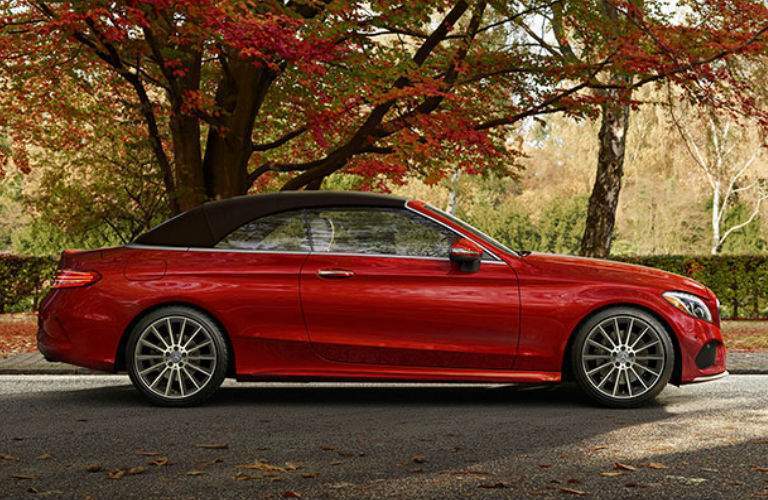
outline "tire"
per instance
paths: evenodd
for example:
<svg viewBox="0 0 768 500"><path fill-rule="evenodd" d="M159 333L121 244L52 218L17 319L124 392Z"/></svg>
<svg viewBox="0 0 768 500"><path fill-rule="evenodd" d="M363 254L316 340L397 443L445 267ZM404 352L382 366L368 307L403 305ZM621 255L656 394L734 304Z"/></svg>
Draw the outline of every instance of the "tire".
<svg viewBox="0 0 768 500"><path fill-rule="evenodd" d="M153 311L138 321L130 333L126 349L126 364L132 384L155 405L181 407L198 405L207 399L221 386L228 370L230 354L224 334L211 318L192 308L180 306L169 306Z"/></svg>
<svg viewBox="0 0 768 500"><path fill-rule="evenodd" d="M614 408L632 408L651 402L664 388L670 380L674 365L674 347L669 332L655 317L641 310L628 307L617 307L602 311L587 320L575 335L571 351L571 368L580 387L593 401L601 405Z"/></svg>

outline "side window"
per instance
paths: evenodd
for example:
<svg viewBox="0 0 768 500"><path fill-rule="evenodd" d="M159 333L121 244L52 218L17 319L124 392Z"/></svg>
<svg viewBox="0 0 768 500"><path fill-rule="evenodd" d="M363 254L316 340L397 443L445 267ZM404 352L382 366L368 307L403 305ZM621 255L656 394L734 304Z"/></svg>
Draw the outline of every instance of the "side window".
<svg viewBox="0 0 768 500"><path fill-rule="evenodd" d="M404 209L366 208L332 208L309 210L307 215L313 252L350 253L447 258L450 246L457 237L455 233L425 218Z"/></svg>
<svg viewBox="0 0 768 500"><path fill-rule="evenodd" d="M222 249L256 250L267 251L310 251L310 245L304 221L304 211L291 211L263 217L247 223L234 231L219 242L215 247Z"/></svg>

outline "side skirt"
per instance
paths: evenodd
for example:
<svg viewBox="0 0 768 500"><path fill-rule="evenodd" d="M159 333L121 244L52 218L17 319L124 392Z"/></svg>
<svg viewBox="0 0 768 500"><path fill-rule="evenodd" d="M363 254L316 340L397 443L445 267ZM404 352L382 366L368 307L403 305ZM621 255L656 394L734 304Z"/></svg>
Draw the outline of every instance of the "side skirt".
<svg viewBox="0 0 768 500"><path fill-rule="evenodd" d="M293 371L246 373L237 373L236 380L246 382L266 381L325 382L369 382L376 381L399 382L428 382L443 383L447 382L464 383L469 382L486 383L559 383L562 378L560 372L514 372L465 370L437 371L392 369L386 368L379 370L358 368L353 370Z"/></svg>

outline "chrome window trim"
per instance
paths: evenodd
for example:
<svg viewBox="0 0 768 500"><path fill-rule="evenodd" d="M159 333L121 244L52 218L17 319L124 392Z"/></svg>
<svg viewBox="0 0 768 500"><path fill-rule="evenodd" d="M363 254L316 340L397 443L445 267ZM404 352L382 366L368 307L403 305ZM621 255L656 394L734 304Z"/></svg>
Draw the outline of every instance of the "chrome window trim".
<svg viewBox="0 0 768 500"><path fill-rule="evenodd" d="M454 228L418 210L413 208L409 204L411 200L405 202L405 207L409 210L448 229L458 235L471 241L481 247L483 250L496 259L496 261L490 261L484 260L480 262L498 262L506 264L503 260L499 258L497 254L487 248L487 243L483 244L476 241L475 236L471 237L458 231Z"/></svg>
<svg viewBox="0 0 768 500"><path fill-rule="evenodd" d="M124 248L177 251L186 252L201 252L267 254L306 255L322 255L344 257L373 257L403 259L433 260L438 261L449 261L449 257L410 256L386 254L355 253L333 252L290 251L253 250L241 249L229 249L198 247L178 247L166 246L146 245L135 243L131 243L124 246ZM482 264L496 264L507 265L502 261L498 261L482 260Z"/></svg>

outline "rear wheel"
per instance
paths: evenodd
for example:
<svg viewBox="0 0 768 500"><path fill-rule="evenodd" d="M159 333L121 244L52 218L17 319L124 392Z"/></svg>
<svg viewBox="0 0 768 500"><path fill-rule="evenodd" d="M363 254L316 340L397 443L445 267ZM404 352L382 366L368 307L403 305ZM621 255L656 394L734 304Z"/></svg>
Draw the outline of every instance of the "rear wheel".
<svg viewBox="0 0 768 500"><path fill-rule="evenodd" d="M229 356L228 348L220 328L207 316L191 308L176 306L156 310L140 320L131 332L126 349L127 368L133 384L154 403L165 406L188 406L198 404L212 395L221 385L226 375Z"/></svg>
<svg viewBox="0 0 768 500"><path fill-rule="evenodd" d="M668 383L672 373L674 362L674 349L669 333L653 316L641 310L630 308L613 308L601 312L588 320L578 332L574 341L571 354L572 367L577 381L583 390L595 401L603 405L613 407L636 407L654 399Z"/></svg>

